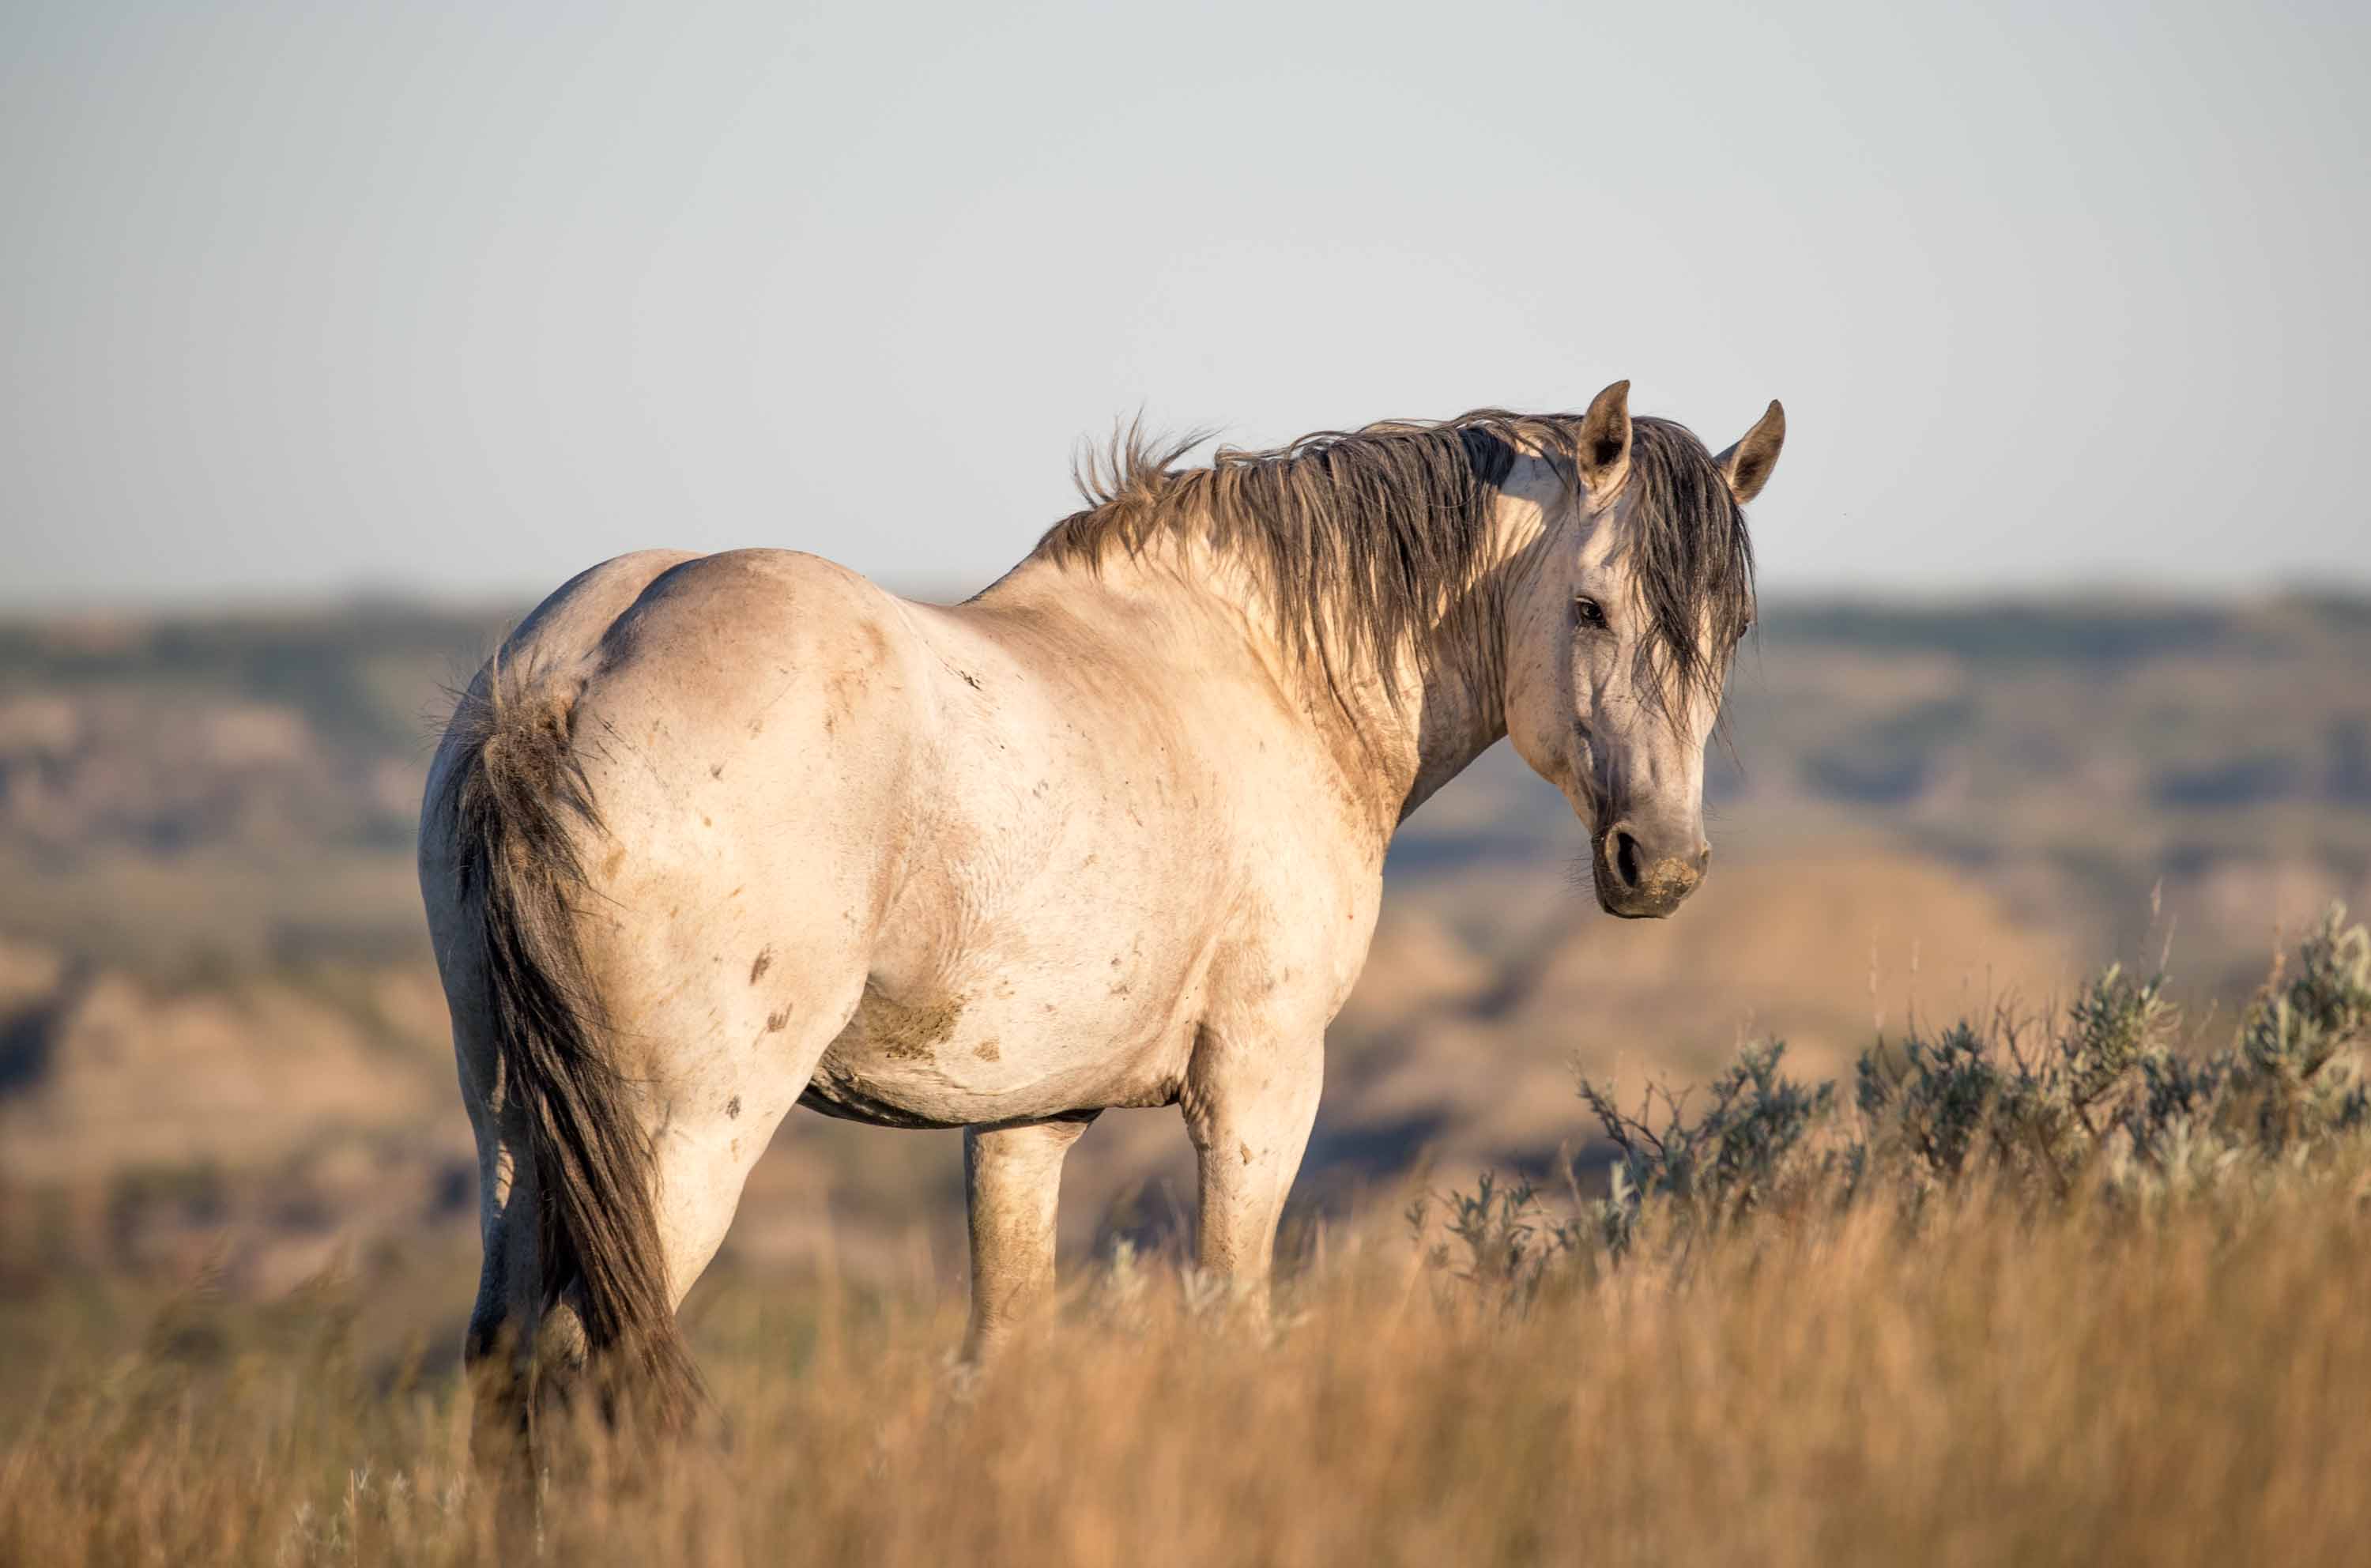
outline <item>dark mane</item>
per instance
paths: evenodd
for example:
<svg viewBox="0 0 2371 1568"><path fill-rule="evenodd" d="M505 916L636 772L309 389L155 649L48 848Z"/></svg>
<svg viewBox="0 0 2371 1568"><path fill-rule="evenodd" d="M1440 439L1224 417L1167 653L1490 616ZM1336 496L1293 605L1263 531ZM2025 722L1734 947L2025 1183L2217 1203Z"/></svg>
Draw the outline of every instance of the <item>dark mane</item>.
<svg viewBox="0 0 2371 1568"><path fill-rule="evenodd" d="M1035 554L1094 570L1114 548L1135 555L1158 539L1197 527L1212 548L1243 563L1272 604L1292 655L1313 663L1338 692L1343 666L1371 662L1391 689L1394 662L1382 655L1405 643L1425 655L1424 631L1478 576L1498 490L1521 452L1535 453L1576 487L1579 415L1526 416L1486 409L1438 422L1387 421L1351 432L1319 432L1264 453L1219 448L1208 467L1172 467L1201 437L1162 445L1133 427L1081 463L1076 478L1088 507L1054 525ZM1753 615L1752 561L1741 512L1707 449L1684 427L1663 419L1634 418L1625 538L1642 609L1653 628L1647 648L1670 692L1718 692L1729 650Z"/></svg>

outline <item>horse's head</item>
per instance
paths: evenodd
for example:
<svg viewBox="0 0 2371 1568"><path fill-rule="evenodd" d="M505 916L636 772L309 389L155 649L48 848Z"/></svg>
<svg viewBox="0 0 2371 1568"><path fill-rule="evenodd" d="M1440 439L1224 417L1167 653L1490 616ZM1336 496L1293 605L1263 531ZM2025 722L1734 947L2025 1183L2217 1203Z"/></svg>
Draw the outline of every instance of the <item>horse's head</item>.
<svg viewBox="0 0 2371 1568"><path fill-rule="evenodd" d="M1752 560L1741 510L1768 479L1784 438L1784 415L1776 401L1743 439L1717 457L1681 425L1628 414L1626 381L1603 390L1573 431L1574 449L1524 467L1544 526L1511 582L1507 605L1505 697L1509 735L1527 763L1563 790L1592 834L1594 889L1607 912L1628 917L1667 917L1700 882L1711 859L1702 813L1704 756L1730 661L1753 616Z"/></svg>

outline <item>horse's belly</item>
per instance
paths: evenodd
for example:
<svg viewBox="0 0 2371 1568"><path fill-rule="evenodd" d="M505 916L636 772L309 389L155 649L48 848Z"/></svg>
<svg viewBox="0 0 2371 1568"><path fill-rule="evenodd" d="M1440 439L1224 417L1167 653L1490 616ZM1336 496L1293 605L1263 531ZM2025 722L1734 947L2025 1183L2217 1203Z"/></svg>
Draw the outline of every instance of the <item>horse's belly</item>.
<svg viewBox="0 0 2371 1568"><path fill-rule="evenodd" d="M870 986L851 1021L826 1051L800 1102L825 1113L887 1126L949 1127L1125 1105L1162 1105L1174 1101L1191 1044L1191 1029L1175 1016L1183 1009L1125 995L1093 1001L1021 994L1007 983L893 997Z"/></svg>

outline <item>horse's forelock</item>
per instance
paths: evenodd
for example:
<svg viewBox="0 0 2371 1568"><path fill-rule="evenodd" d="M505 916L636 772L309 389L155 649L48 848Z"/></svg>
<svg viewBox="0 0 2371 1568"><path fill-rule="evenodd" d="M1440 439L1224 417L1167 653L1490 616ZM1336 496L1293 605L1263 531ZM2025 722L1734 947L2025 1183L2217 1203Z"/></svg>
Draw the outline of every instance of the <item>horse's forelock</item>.
<svg viewBox="0 0 2371 1568"><path fill-rule="evenodd" d="M1755 592L1752 553L1741 507L1711 454L1691 432L1674 421L1643 416L1634 419L1630 470L1622 510L1634 592L1651 629L1641 644L1651 686L1676 714L1693 698L1719 699L1731 651L1754 617Z"/></svg>

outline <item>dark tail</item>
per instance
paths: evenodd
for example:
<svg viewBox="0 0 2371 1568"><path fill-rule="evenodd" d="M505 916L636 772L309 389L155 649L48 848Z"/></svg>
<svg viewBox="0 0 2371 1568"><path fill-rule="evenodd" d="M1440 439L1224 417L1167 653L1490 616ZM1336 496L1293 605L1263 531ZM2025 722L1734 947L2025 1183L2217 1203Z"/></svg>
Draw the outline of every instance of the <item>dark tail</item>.
<svg viewBox="0 0 2371 1568"><path fill-rule="evenodd" d="M601 826L587 778L573 750L574 691L509 675L496 663L455 714L444 808L452 828L462 892L481 922L487 1001L506 1099L526 1124L539 1192L538 1242L544 1313L563 1301L575 1309L584 1332L588 1367L614 1402L677 1426L688 1419L701 1401L700 1383L670 1308L654 1207L652 1154L618 1068L601 1048L608 1031L578 933L577 904L589 892L575 832Z"/></svg>

